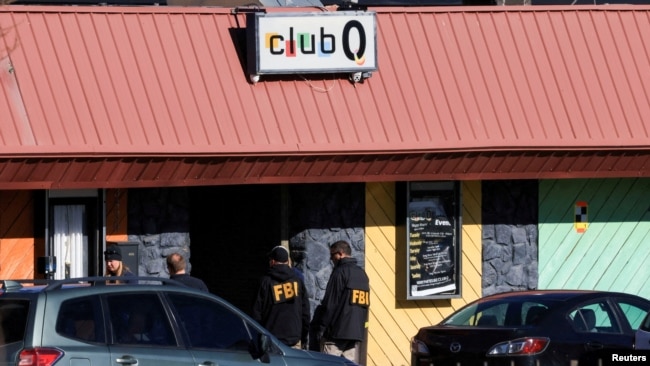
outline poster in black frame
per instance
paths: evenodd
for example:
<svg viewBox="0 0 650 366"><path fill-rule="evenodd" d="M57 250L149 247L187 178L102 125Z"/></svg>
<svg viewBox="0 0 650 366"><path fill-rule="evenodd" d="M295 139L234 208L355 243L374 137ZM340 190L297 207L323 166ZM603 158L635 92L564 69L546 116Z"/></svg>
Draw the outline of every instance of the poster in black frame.
<svg viewBox="0 0 650 366"><path fill-rule="evenodd" d="M461 230L460 190L458 182L446 181L412 182L407 183L406 222L407 248L407 300L432 299L444 299L461 297L461 268L460 264L461 250Z"/></svg>

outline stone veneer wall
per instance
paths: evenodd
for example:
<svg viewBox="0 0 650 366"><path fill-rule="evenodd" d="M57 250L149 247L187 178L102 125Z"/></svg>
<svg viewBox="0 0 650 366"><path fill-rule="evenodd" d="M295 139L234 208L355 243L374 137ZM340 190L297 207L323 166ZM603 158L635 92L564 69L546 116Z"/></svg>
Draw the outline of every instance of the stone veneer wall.
<svg viewBox="0 0 650 366"><path fill-rule="evenodd" d="M482 291L484 296L499 293L538 288L538 180L518 180L516 181L483 181L482 186L483 193L482 212L482 240L483 262Z"/></svg>
<svg viewBox="0 0 650 366"><path fill-rule="evenodd" d="M129 190L128 213L128 241L139 243L139 261L138 274L142 276L163 277L169 277L166 266L166 256L174 252L179 252L185 257L188 263L188 271L191 271L190 254L189 216L189 196L186 188L158 188L148 189L133 189Z"/></svg>
<svg viewBox="0 0 650 366"><path fill-rule="evenodd" d="M289 245L294 265L304 273L306 286L309 292L310 302L312 313L323 297L327 283L333 267L330 258L329 246L339 240L346 240L351 244L353 257L358 260L359 265L363 268L365 264L365 185L361 183L351 183L347 184L306 184L289 186L289 212L290 236Z"/></svg>

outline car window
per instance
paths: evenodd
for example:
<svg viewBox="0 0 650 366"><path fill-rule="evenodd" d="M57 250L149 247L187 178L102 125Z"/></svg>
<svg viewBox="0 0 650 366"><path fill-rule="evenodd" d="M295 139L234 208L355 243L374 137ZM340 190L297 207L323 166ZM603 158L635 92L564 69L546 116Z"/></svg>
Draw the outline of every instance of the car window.
<svg viewBox="0 0 650 366"><path fill-rule="evenodd" d="M0 345L4 345L16 342L22 341L25 334L30 302L28 300L6 299L0 300Z"/></svg>
<svg viewBox="0 0 650 366"><path fill-rule="evenodd" d="M539 303L526 302L522 304L522 309L521 313L523 317L523 324L528 325L536 325L541 322L548 311L547 306Z"/></svg>
<svg viewBox="0 0 650 366"><path fill-rule="evenodd" d="M182 294L170 294L169 298L178 315L179 323L184 330L189 340L191 347L197 348L220 349L248 351L252 336L242 317L220 303L206 298Z"/></svg>
<svg viewBox="0 0 650 366"><path fill-rule="evenodd" d="M476 313L472 320L471 325L482 326L492 326L503 325L505 321L506 313L509 304L505 303L485 308L480 311Z"/></svg>
<svg viewBox="0 0 650 366"><path fill-rule="evenodd" d="M569 313L569 318L575 331L581 333L622 333L613 315L613 312L610 306L605 302L597 302L599 303L587 304L575 309Z"/></svg>
<svg viewBox="0 0 650 366"><path fill-rule="evenodd" d="M62 303L60 307L55 328L56 332L66 337L82 341L93 342L105 342L105 334L103 324L100 302L98 296L90 296L82 298L67 300Z"/></svg>
<svg viewBox="0 0 650 366"><path fill-rule="evenodd" d="M107 301L111 327L114 343L124 345L141 345L176 346L177 344L167 315L159 298L156 294L120 294L107 296Z"/></svg>
<svg viewBox="0 0 650 366"><path fill-rule="evenodd" d="M630 303L623 300L619 300L618 304L625 317L633 330L637 330L642 323L647 312L648 311L640 307L635 304Z"/></svg>
<svg viewBox="0 0 650 366"><path fill-rule="evenodd" d="M650 332L650 312L648 312L644 319L639 327L639 329L644 330L642 331Z"/></svg>
<svg viewBox="0 0 650 366"><path fill-rule="evenodd" d="M444 324L451 325L459 325L485 327L502 326L538 325L548 311L548 305L533 301L525 301L519 302L515 301L503 302L496 302L485 303L475 306L470 306L459 312L447 320Z"/></svg>

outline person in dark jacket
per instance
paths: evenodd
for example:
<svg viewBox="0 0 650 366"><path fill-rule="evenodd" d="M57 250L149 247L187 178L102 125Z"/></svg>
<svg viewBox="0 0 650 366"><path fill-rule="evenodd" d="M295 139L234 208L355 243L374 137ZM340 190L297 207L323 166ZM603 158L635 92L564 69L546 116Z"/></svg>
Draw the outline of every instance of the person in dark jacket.
<svg viewBox="0 0 650 366"><path fill-rule="evenodd" d="M349 243L345 241L338 241L330 246L330 257L334 264L334 268L329 279L324 296L319 307L319 314L314 317L313 326L320 341L321 352L341 356L355 362L359 363L358 344L364 339L368 320L370 290L368 277L363 269L357 265L357 260L351 256L351 248Z"/></svg>
<svg viewBox="0 0 650 366"><path fill-rule="evenodd" d="M135 277L135 274L123 263L122 258L121 250L118 244L110 244L104 252L104 257L106 265L106 272L105 276L110 277ZM134 280L129 279L124 281L118 280L110 280L109 283L120 283L124 282L129 283L137 283L137 280L133 279Z"/></svg>
<svg viewBox="0 0 650 366"><path fill-rule="evenodd" d="M260 284L253 307L253 318L266 328L283 343L294 348L306 347L309 328L310 308L308 296L304 282L300 276L289 266L289 254L287 249L281 246L275 246L268 255L270 267L268 271L261 279Z"/></svg>
<svg viewBox="0 0 650 366"><path fill-rule="evenodd" d="M209 292L207 285L200 279L192 276L186 272L186 268L187 264L186 261L182 255L178 253L172 253L167 256L166 261L168 269L170 275L170 279L180 282L185 285L189 287L195 288L205 292Z"/></svg>

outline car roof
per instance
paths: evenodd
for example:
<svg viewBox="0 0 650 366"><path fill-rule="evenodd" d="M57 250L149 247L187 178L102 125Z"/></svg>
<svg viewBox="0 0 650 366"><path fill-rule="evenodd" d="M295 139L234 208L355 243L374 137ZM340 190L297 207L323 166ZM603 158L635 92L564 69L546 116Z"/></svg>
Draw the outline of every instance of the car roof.
<svg viewBox="0 0 650 366"><path fill-rule="evenodd" d="M0 295L12 293L32 293L49 292L64 289L73 289L93 287L114 286L119 286L120 289L126 287L155 285L166 284L174 285L184 289L191 289L178 281L166 278L154 277L141 277L137 276L123 277L111 277L95 276L93 277L84 277L59 280L43 279L26 279L0 280ZM131 283L109 283L109 281L116 281L114 280L128 281Z"/></svg>
<svg viewBox="0 0 650 366"><path fill-rule="evenodd" d="M542 297L547 300L561 301L565 301L582 297L587 298L596 297L602 295L611 296L640 297L632 294L611 291L572 289L549 289L547 290L532 290L508 292L490 295L478 299L477 302L483 302L497 300L515 299L520 300L531 299L537 297Z"/></svg>

